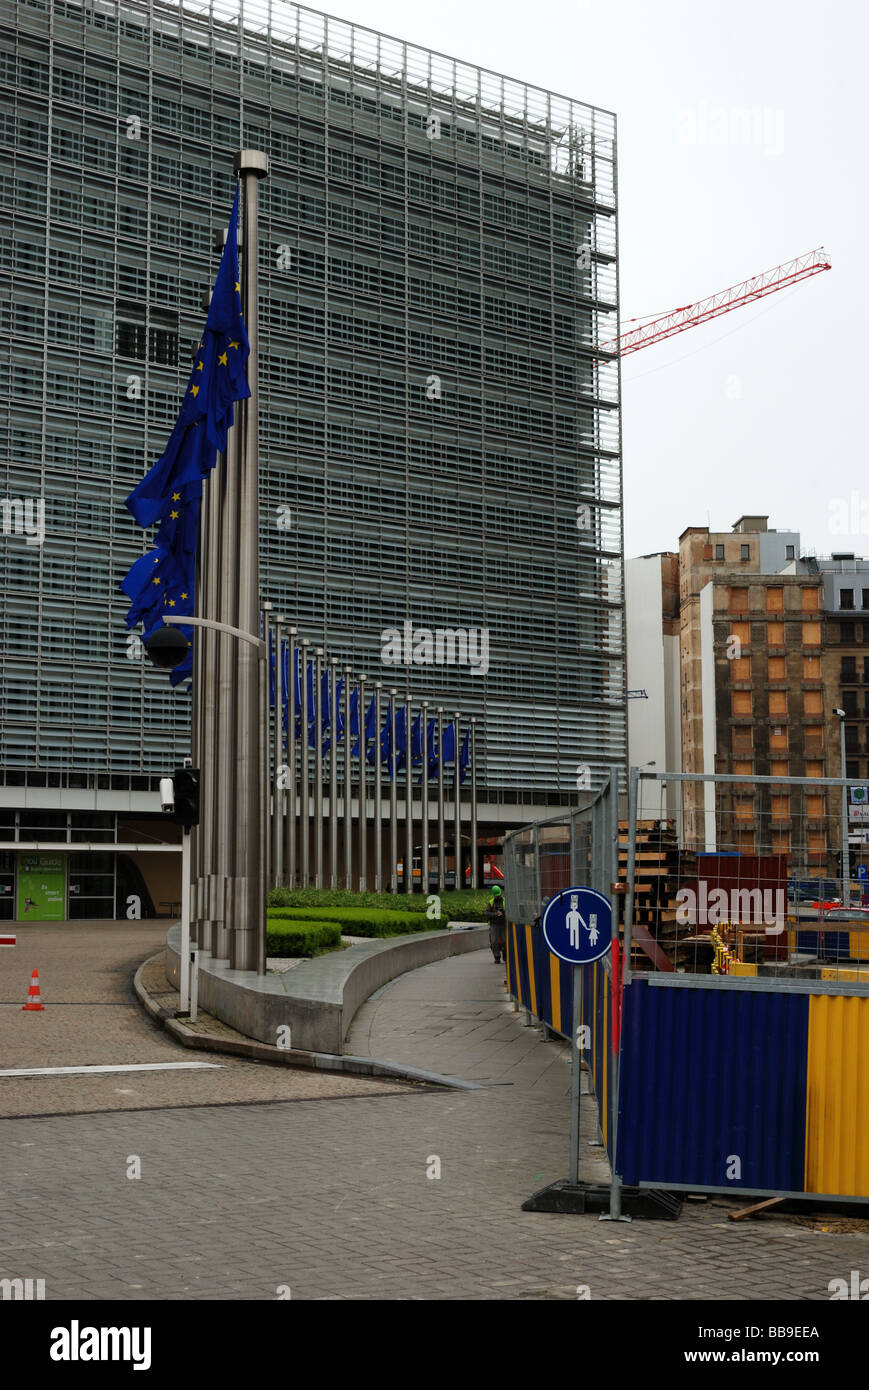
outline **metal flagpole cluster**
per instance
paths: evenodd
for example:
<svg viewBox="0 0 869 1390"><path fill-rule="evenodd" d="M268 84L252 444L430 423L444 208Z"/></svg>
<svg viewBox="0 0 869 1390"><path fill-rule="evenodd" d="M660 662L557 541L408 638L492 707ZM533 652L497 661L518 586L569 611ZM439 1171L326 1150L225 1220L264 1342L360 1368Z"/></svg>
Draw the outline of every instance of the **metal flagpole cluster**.
<svg viewBox="0 0 869 1390"><path fill-rule="evenodd" d="M265 971L265 903L267 868L268 671L260 611L258 513L257 276L258 182L268 174L268 157L263 152L244 150L235 155L234 170L241 182L242 208L238 289L250 348L247 369L250 397L240 403L222 455L204 495L200 523L199 561L195 604L193 762L200 768L202 815L193 846L194 936L201 949L241 970ZM280 852L273 841L271 852L273 872L283 874Z"/></svg>
<svg viewBox="0 0 869 1390"><path fill-rule="evenodd" d="M415 825L420 833L420 888L430 887L430 778L437 776L437 888L446 888L447 832L445 809L448 773L453 783L452 845L456 887L464 884L462 783L470 770L468 884L478 887L476 844L477 807L472 724L462 744L459 712L445 728L442 707L429 717L429 701L417 707L409 694L357 677L317 646L311 659L308 640L260 595L258 521L257 262L258 182L269 173L266 154L241 150L234 159L242 196L238 286L250 351L246 368L250 397L241 401L201 507L194 624L198 636L193 649L193 763L200 768L202 817L192 844L194 938L200 949L238 969L265 972L265 918L267 888L285 885L399 891L400 855L404 892L414 891ZM388 810L384 807L383 776L388 780Z"/></svg>
<svg viewBox="0 0 869 1390"><path fill-rule="evenodd" d="M259 592L258 383L258 180L268 174L268 156L245 149L233 161L241 192L240 256L235 284L238 193L234 205L213 299L176 430L164 455L126 502L143 528L162 519L155 552L137 559L120 587L133 599L127 622L145 621L147 641L161 622L186 627L199 637L192 643L182 631L174 647L173 680L193 676L192 762L199 769L202 816L190 848L192 888L186 908L199 950L240 970L265 974L266 900L269 886L337 887L382 890L385 835L382 777L388 774L388 887L398 893L401 852L404 892L413 892L415 823L420 825L420 888L429 892L429 778L438 776L437 890L446 888L446 764L452 773L454 884L463 887L462 784L471 770L468 883L478 887L476 778L473 723L463 732L459 711L445 728L442 706L430 719L425 701L415 717L412 695L390 686L384 712L382 681L368 700L364 675L351 690L352 672L317 646L311 661L307 642ZM370 764L374 765L373 854L369 848ZM232 353L247 346L246 372L231 365ZM194 513L180 489L193 486ZM355 858L353 828L354 788L358 829ZM343 829L339 836L339 768ZM189 513L192 531L181 531Z"/></svg>
<svg viewBox="0 0 869 1390"><path fill-rule="evenodd" d="M479 887L476 846L477 828L476 720L465 720L458 711L445 726L442 706L430 715L431 704L365 677L314 647L279 615L273 619L271 725L265 742L270 750L270 886L319 887L396 892L447 888L447 858L452 854L456 886ZM431 843L431 797L436 777L438 811L435 847Z"/></svg>

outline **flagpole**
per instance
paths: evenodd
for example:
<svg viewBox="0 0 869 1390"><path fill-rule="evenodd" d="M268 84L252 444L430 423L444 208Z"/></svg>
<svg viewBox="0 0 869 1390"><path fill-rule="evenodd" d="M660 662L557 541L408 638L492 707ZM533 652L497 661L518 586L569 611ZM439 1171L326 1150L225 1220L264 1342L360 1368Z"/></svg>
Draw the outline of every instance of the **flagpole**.
<svg viewBox="0 0 869 1390"><path fill-rule="evenodd" d="M221 961L229 961L232 955L234 806L238 771L234 754L237 724L236 659L236 639L222 632L218 639L217 664L217 708L214 727L213 765L214 769L215 841L213 900L215 921L213 954ZM241 450L240 434L241 424L238 417L228 433L222 477L211 481L220 483L218 552L220 560L219 622L238 627L237 567L228 559L239 554L239 481Z"/></svg>
<svg viewBox="0 0 869 1390"><path fill-rule="evenodd" d="M259 735L259 783L260 793L259 862L258 888L261 903L259 925L255 938L256 963L255 967L258 975L265 977L267 970L267 934L268 884L270 867L268 814L269 810L269 749L268 738L269 680L267 647L261 647L259 652L258 671L262 714ZM271 609L271 602L266 602L265 609ZM266 614L264 626L269 620Z"/></svg>
<svg viewBox="0 0 869 1390"><path fill-rule="evenodd" d="M280 887L283 881L283 810L284 794L280 785L283 748L283 674L282 649L284 616L277 613L273 619L275 660L275 682L273 763L272 794L273 798L271 880L273 887Z"/></svg>
<svg viewBox="0 0 869 1390"><path fill-rule="evenodd" d="M445 889L445 818L444 795L443 760L442 754L443 736L443 707L437 707L437 747L438 771L438 893L443 893Z"/></svg>
<svg viewBox="0 0 869 1390"><path fill-rule="evenodd" d="M267 903L268 886L273 869L271 834L272 828L272 815L276 815L277 807L273 809L269 775L270 761L270 712L269 649L271 601L265 600L260 604L261 618L261 633L264 644L264 655L260 673L264 678L261 692L261 715L259 724L263 798L263 815L262 870L263 896ZM265 965L261 973L265 973Z"/></svg>
<svg viewBox="0 0 869 1390"><path fill-rule="evenodd" d="M463 887L464 881L462 869L461 818L461 808L459 778L459 768L460 746L459 729L460 714L457 710L454 715L454 730L455 734L454 755L454 829L455 851L455 887L457 891Z"/></svg>
<svg viewBox="0 0 869 1390"><path fill-rule="evenodd" d="M296 813L297 801L296 743L295 734L295 666L297 629L292 625L288 630L288 689L284 692L287 708L287 764L288 770L286 808L284 823L284 852L285 880L291 890L296 887L297 833Z"/></svg>
<svg viewBox="0 0 869 1390"><path fill-rule="evenodd" d="M322 749L322 698L323 648L317 647L315 651L314 684L314 834L315 857L314 887L320 890L323 886L323 772Z"/></svg>
<svg viewBox="0 0 869 1390"><path fill-rule="evenodd" d="M374 762L375 774L375 793L374 816L375 851L374 891L378 893L383 891L382 861L382 792L381 769L381 729L382 707L382 681L375 683L375 758Z"/></svg>
<svg viewBox="0 0 869 1390"><path fill-rule="evenodd" d="M192 937L203 951L210 950L210 933L207 918L206 880L210 815L206 816L207 803L203 795L204 776L202 750L206 742L203 693L205 687L206 629L193 637L193 694L191 712L191 757L193 767L200 769L200 824L191 831L191 853L193 890L190 908ZM208 488L203 488L199 516L199 539L197 548L194 597L194 613L207 613L208 595L207 561L206 556L209 520L208 513Z"/></svg>
<svg viewBox="0 0 869 1390"><path fill-rule="evenodd" d="M366 677L364 673L358 677L359 698L359 724L360 732L359 739L358 818L358 846L359 856L357 882L360 891L367 892L368 884L367 838L367 817L368 813L367 790L367 744L365 724L365 687Z"/></svg>
<svg viewBox="0 0 869 1390"><path fill-rule="evenodd" d="M429 856L428 837L429 833L428 760L428 701L422 701L422 768L421 801L421 891L426 896L429 892Z"/></svg>
<svg viewBox="0 0 869 1390"><path fill-rule="evenodd" d="M203 693L211 691L211 701L205 700L203 711L201 805L207 811L205 849L208 860L206 879L206 908L212 957L222 961L230 957L231 917L227 915L229 891L231 824L236 769L232 755L235 739L234 639L202 629L200 634L208 654ZM236 574L224 557L238 553L238 483L240 448L240 425L238 421L227 433L226 448L209 483L210 506L207 515L208 536L207 545L209 578L206 587L206 608L199 609L207 618L237 626ZM203 296L203 309L210 306L211 292ZM217 249L225 245L225 233L218 240Z"/></svg>
<svg viewBox="0 0 869 1390"><path fill-rule="evenodd" d="M398 889L397 878L398 837L397 814L397 780L396 757L396 709L397 689L390 687L390 847L389 891L396 894Z"/></svg>
<svg viewBox="0 0 869 1390"><path fill-rule="evenodd" d="M352 773L351 702L350 680L353 668L346 665L343 669L344 675L344 749L343 768L344 772L343 785L344 831L343 856L343 887L348 891L352 889Z"/></svg>
<svg viewBox="0 0 869 1390"><path fill-rule="evenodd" d="M230 962L234 969L264 971L265 929L265 883L263 879L264 788L258 733L261 706L259 686L261 659L256 649L243 642L235 642L237 720L235 752L237 774L235 802L235 886ZM244 194L241 281L243 310L250 347L248 362L249 398L240 405L241 465L239 479L238 550L231 553L238 577L238 628L252 634L258 631L259 580L258 475L258 180L269 173L268 155L254 150L240 150L234 160L235 173L241 177Z"/></svg>
<svg viewBox="0 0 869 1390"><path fill-rule="evenodd" d="M221 820L216 791L218 773L224 760L216 747L221 713L219 684L220 638L216 632L203 628L194 637L203 657L203 677L198 732L201 784L201 819L200 830L203 934L199 941L200 947L218 958L218 920L222 917L223 887L219 877ZM202 494L209 493L205 532L205 547L207 578L203 575L203 605L196 610L211 619L220 620L223 585L221 541L220 489L226 471L227 457L225 452L218 456L216 470Z"/></svg>
<svg viewBox="0 0 869 1390"><path fill-rule="evenodd" d="M413 804L412 795L411 720L412 702L408 693L405 698L405 784L406 788L405 805L405 856L404 889L406 894L413 893Z"/></svg>
<svg viewBox="0 0 869 1390"><path fill-rule="evenodd" d="M300 757L300 816L299 825L301 874L299 887L307 889L310 885L310 808L309 753L308 734L311 712L308 707L308 653L309 639L303 638L300 643L301 720L300 739L301 750Z"/></svg>
<svg viewBox="0 0 869 1390"><path fill-rule="evenodd" d="M471 887L474 891L479 888L478 851L477 846L478 830L477 785L476 762L476 717L470 717L470 743L469 747L471 767L471 864Z"/></svg>
<svg viewBox="0 0 869 1390"><path fill-rule="evenodd" d="M213 733L214 705L212 699L205 703L204 690L214 691L208 677L209 663L214 661L214 637L204 628L193 636L193 696L191 714L191 754L193 766L200 770L200 823L191 833L193 900L190 907L192 937L204 953L212 951L212 924L210 920L210 875L212 867L214 798L212 789L214 770L211 754ZM194 612L210 617L216 573L211 564L211 534L216 525L216 498L209 503L210 487L203 487L199 515L199 538L195 576ZM192 355L195 363L198 356L198 344ZM221 454L216 461L220 468ZM210 300L210 292L204 299Z"/></svg>
<svg viewBox="0 0 869 1390"><path fill-rule="evenodd" d="M336 702L337 698L337 672L338 658L333 656L329 664L329 678L331 721L330 740L330 772L329 835L329 885L332 890L338 887L338 874L337 831L338 827L337 804L337 770L339 713Z"/></svg>

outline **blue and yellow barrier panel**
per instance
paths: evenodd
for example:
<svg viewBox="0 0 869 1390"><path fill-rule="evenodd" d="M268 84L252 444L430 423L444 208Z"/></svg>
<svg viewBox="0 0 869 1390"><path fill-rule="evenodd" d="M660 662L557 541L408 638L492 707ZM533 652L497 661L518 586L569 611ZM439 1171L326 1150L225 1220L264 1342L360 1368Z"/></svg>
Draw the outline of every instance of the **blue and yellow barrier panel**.
<svg viewBox="0 0 869 1390"><path fill-rule="evenodd" d="M507 923L507 964L508 990L522 1007L563 1037L570 1039L573 1013L573 967L550 951L541 931L526 923ZM611 1021L610 976L602 960L582 968L583 990L579 1023L589 1029L590 1045L585 1054L598 1107L599 1122L605 1145L609 1147L610 1035Z"/></svg>
<svg viewBox="0 0 869 1390"><path fill-rule="evenodd" d="M869 1106L869 997L738 988L661 987L635 977L624 990L617 1166L625 1183L869 1199L869 1131L858 1119Z"/></svg>
<svg viewBox="0 0 869 1390"><path fill-rule="evenodd" d="M763 988L755 965L738 962L722 950L719 965L729 976L710 988L659 976L634 976L624 988L622 1011L617 1170L625 1184L706 1190L869 1199L869 1127L862 1121L869 1111L869 995L816 993L806 988ZM525 923L507 925L508 987L521 1005L563 1037L571 1036L573 968L550 952L540 931ZM588 1029L587 1060L604 1142L610 1152L612 985L609 967L602 961L583 967L580 1023ZM832 966L821 972L833 984L869 984L869 966L861 966L852 946L869 942L866 931L829 933L829 949L852 952L853 967Z"/></svg>

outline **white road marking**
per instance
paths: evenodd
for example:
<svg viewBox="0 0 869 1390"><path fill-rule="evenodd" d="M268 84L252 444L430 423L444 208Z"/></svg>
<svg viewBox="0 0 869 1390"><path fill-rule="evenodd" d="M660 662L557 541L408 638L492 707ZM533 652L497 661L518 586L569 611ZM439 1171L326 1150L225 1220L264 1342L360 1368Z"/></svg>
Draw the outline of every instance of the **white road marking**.
<svg viewBox="0 0 869 1390"><path fill-rule="evenodd" d="M74 1067L21 1068L0 1070L0 1077L34 1076L86 1075L90 1074L189 1069L220 1069L223 1064L218 1064L199 1062L166 1062L158 1063L109 1065L90 1065Z"/></svg>

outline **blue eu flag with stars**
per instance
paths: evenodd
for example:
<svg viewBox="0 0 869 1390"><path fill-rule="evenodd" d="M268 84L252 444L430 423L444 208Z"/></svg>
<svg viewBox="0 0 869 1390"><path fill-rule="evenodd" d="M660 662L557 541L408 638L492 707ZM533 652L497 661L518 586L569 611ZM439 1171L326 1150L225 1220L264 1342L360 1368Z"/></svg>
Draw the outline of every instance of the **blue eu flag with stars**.
<svg viewBox="0 0 869 1390"><path fill-rule="evenodd" d="M161 626L164 615L193 615L199 508L203 483L215 465L218 453L226 449L227 433L234 420L234 403L251 396L245 372L250 346L241 314L237 237L239 196L236 190L227 236L203 332L178 418L162 455L125 501L129 510L142 528L158 525L154 551L136 561L119 587L132 601L127 617L127 628L143 623L145 641ZM190 649L186 660L171 672L171 684L176 685L192 674L192 627L180 626Z"/></svg>

